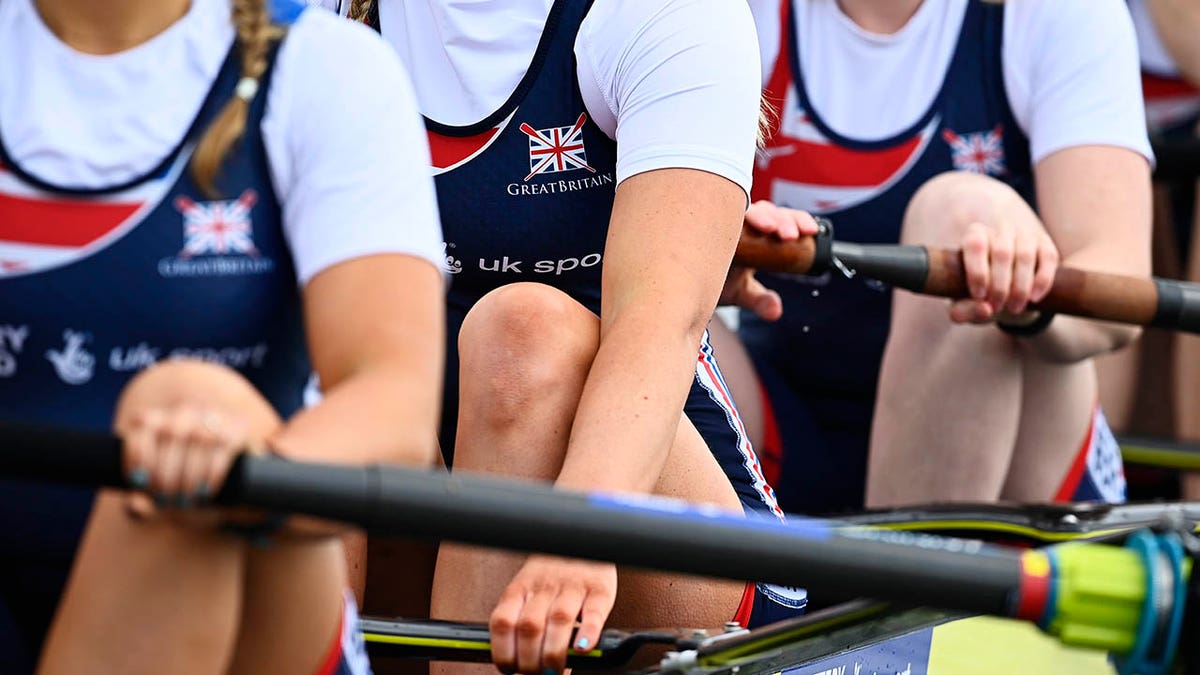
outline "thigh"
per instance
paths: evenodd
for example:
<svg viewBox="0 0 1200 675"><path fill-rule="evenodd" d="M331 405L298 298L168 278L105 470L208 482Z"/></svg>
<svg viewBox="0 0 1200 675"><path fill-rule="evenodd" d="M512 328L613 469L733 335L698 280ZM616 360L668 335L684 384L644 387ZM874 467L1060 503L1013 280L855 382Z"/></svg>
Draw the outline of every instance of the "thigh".
<svg viewBox="0 0 1200 675"><path fill-rule="evenodd" d="M1047 363L1029 359L1023 371L1022 401L1016 446L1002 493L1003 499L1032 502L1046 502L1055 497L1079 460L1092 431L1098 394L1095 370L1091 361L1065 365Z"/></svg>
<svg viewBox="0 0 1200 675"><path fill-rule="evenodd" d="M641 628L675 626L706 628L717 627L733 619L741 602L746 584L660 572L648 572L623 568L619 572L618 599L608 625L623 628ZM742 510L741 500L695 427L685 418L681 422L674 444L655 489L656 494L720 507L739 514Z"/></svg>
<svg viewBox="0 0 1200 675"><path fill-rule="evenodd" d="M243 545L215 532L183 527L161 518L145 521L129 517L125 493L102 492L98 497L79 550L78 557L44 651L40 673L147 673L168 671L182 674L219 672L228 664L236 631Z"/></svg>
<svg viewBox="0 0 1200 675"><path fill-rule="evenodd" d="M346 595L346 575L343 549L338 539L326 538L307 542L277 542L266 548L251 548L246 558L243 599L239 620L240 628L233 664L229 672L235 675L271 672L292 673L318 673L322 664L339 662L348 656L352 661L357 651L343 645L344 621L354 610L347 612L347 602L354 603Z"/></svg>

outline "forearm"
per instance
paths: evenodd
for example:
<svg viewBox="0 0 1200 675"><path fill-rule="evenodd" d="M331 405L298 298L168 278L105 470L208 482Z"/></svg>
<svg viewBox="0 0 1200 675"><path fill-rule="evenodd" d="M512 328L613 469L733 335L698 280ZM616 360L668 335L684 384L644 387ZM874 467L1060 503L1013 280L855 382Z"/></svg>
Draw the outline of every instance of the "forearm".
<svg viewBox="0 0 1200 675"><path fill-rule="evenodd" d="M1139 327L1108 323L1060 315L1056 317L1044 333L1021 340L1022 349L1045 361L1065 364L1074 363L1115 351L1135 341L1142 334Z"/></svg>
<svg viewBox="0 0 1200 675"><path fill-rule="evenodd" d="M1156 30L1184 77L1194 84L1200 86L1200 41L1197 37L1200 33L1200 4L1193 0L1146 0L1146 5L1154 19Z"/></svg>
<svg viewBox="0 0 1200 675"><path fill-rule="evenodd" d="M658 481L679 426L683 409L695 372L697 355L702 330L678 321L668 323L650 311L642 315L632 314L617 320L604 336L587 381L574 422L565 463L556 484L566 488L628 492L650 492Z"/></svg>
<svg viewBox="0 0 1200 675"><path fill-rule="evenodd" d="M441 382L435 377L429 364L408 363L399 359L389 363L377 363L350 376L330 389L319 404L298 413L270 440L273 449L289 458L308 461L362 464L378 462L428 466L433 462L436 450L436 423Z"/></svg>
<svg viewBox="0 0 1200 675"><path fill-rule="evenodd" d="M1025 349L1045 360L1060 363L1076 362L1115 351L1131 343L1141 335L1139 327L1059 315L1043 333L1020 341ZM1140 256L1114 250L1112 246L1101 242L1068 255L1062 261L1063 266L1139 276L1144 276L1147 272L1139 261Z"/></svg>

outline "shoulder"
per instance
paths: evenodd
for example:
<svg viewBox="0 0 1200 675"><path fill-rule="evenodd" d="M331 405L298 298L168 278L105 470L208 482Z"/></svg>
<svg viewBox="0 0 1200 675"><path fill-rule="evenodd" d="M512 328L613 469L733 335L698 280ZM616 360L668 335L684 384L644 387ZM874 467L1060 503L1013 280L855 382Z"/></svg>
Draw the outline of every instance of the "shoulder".
<svg viewBox="0 0 1200 675"><path fill-rule="evenodd" d="M723 44L734 46L743 39L755 40L754 22L749 5L743 0L596 0L580 30L580 38L596 48L607 49L650 41L678 40L682 43L693 41L697 37L718 37Z"/></svg>
<svg viewBox="0 0 1200 675"><path fill-rule="evenodd" d="M371 29L361 24L344 19L332 12L310 7L301 14L291 26L281 48L278 67L304 79L306 87L335 86L339 88L351 87L371 90L371 83L384 84L390 79L403 79L403 69L395 52Z"/></svg>
<svg viewBox="0 0 1200 675"><path fill-rule="evenodd" d="M1132 35L1132 22L1127 3L1123 0L1008 0L1004 3L1006 18L1006 34L1012 38L1029 37L1029 44L1036 44L1031 39L1037 35L1045 35L1052 30L1055 38L1069 38L1074 34L1080 40L1096 41L1111 33L1128 31Z"/></svg>

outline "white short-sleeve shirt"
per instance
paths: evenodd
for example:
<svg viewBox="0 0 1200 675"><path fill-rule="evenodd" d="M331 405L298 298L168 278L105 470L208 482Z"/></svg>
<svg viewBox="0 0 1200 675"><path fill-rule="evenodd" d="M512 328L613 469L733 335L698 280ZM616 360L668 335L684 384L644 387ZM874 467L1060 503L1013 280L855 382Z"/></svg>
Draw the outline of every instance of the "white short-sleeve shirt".
<svg viewBox="0 0 1200 675"><path fill-rule="evenodd" d="M282 206L284 228L301 284L326 267L359 256L378 253L407 253L440 265L441 237L425 139L411 84L391 49L368 30L325 12L311 9L295 21L278 55L261 126L273 184ZM72 187L103 187L134 179L153 169L184 137L235 39L228 0L194 0L184 17L147 42L117 54L98 56L77 52L58 39L42 21L31 0L0 0L0 135L14 161L44 181Z"/></svg>

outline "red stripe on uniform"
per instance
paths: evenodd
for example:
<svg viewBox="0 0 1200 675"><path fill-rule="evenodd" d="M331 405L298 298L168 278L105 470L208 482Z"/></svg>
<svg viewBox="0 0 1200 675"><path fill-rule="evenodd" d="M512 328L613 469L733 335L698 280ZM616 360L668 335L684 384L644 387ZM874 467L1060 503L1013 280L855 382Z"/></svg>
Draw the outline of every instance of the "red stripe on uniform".
<svg viewBox="0 0 1200 675"><path fill-rule="evenodd" d="M1094 409L1093 411L1082 444L1062 484L1052 500L1056 502L1067 502L1071 501L1081 482L1087 466L1087 459L1091 447L1096 415Z"/></svg>
<svg viewBox="0 0 1200 675"><path fill-rule="evenodd" d="M782 438L772 403L765 387L760 382L759 389L763 419L763 435L762 444L758 450L758 456L765 476L769 485L778 485L781 479L784 450Z"/></svg>
<svg viewBox="0 0 1200 675"><path fill-rule="evenodd" d="M435 168L444 169L452 167L466 160L487 146L499 131L498 127L479 134L466 137L454 137L441 135L431 131L427 132L431 155L432 164Z"/></svg>
<svg viewBox="0 0 1200 675"><path fill-rule="evenodd" d="M878 151L855 150L834 145L792 140L785 144L795 148L793 153L776 155L771 166L772 175L794 182L812 185L849 188L862 187L876 187L889 182L898 172L902 170L920 149L924 141L924 133L919 133L901 145Z"/></svg>
<svg viewBox="0 0 1200 675"><path fill-rule="evenodd" d="M1200 90L1183 79L1175 78L1167 78L1143 73L1142 81L1144 97L1148 100L1194 95L1200 95Z"/></svg>
<svg viewBox="0 0 1200 675"><path fill-rule="evenodd" d="M720 395L727 409L735 420L740 437L738 442L744 446L743 454L750 463L750 469L752 476L762 482L762 490L769 499L775 501L774 491L763 475L759 460L748 440L747 432L734 404L721 379L707 359L705 354L701 352L698 359L703 365L715 388ZM778 515L783 515L781 510L776 503L772 508L772 512Z"/></svg>
<svg viewBox="0 0 1200 675"><path fill-rule="evenodd" d="M743 628L747 628L752 614L756 597L756 585L748 582L745 586L744 592L734 617L733 621Z"/></svg>
<svg viewBox="0 0 1200 675"><path fill-rule="evenodd" d="M339 614L339 619L333 643L316 672L315 675L334 675L337 671L342 659L342 643L345 614L345 608L343 603L343 608Z"/></svg>
<svg viewBox="0 0 1200 675"><path fill-rule="evenodd" d="M85 246L104 236L125 221L140 208L142 204L118 203L100 203L70 200L37 200L0 194L0 241L16 243L71 247Z"/></svg>

